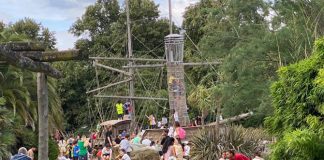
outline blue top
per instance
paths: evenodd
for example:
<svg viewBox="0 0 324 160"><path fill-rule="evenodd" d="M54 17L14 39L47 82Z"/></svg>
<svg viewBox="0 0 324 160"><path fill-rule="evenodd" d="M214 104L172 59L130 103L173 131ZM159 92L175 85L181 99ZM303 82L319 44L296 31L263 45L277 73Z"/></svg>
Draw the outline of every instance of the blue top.
<svg viewBox="0 0 324 160"><path fill-rule="evenodd" d="M22 154L18 154L14 155L12 158L11 156L11 160L31 160L31 158L26 155Z"/></svg>
<svg viewBox="0 0 324 160"><path fill-rule="evenodd" d="M78 157L79 153L79 146L77 145L76 144L73 148L73 157Z"/></svg>

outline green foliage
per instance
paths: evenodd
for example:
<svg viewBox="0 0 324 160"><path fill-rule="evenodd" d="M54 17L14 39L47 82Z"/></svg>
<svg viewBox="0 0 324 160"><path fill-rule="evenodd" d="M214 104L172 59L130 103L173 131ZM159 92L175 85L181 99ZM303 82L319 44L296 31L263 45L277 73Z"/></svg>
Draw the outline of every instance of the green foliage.
<svg viewBox="0 0 324 160"><path fill-rule="evenodd" d="M282 156L286 159L320 159L324 149L323 142L324 124L323 120L324 88L322 84L323 79L324 55L324 40L323 38L316 41L313 53L309 58L294 64L281 68L278 72L279 76L279 80L274 83L271 88L273 101L273 105L275 110L274 115L267 118L265 124L270 132L277 135L279 139L277 143L273 147L274 151L271 156L272 159L277 159Z"/></svg>
<svg viewBox="0 0 324 160"><path fill-rule="evenodd" d="M48 148L49 152L49 160L56 160L59 155L59 149L58 145L55 140L54 140L50 138L49 139L49 150Z"/></svg>
<svg viewBox="0 0 324 160"><path fill-rule="evenodd" d="M3 103L1 104L0 105L0 159L4 159L8 158L10 154L9 150L12 145L15 141L15 136L12 131L13 131L13 121L11 113L9 112L10 111L1 106L1 105L5 104ZM6 102L5 101L2 96L0 99L2 99L2 102Z"/></svg>
<svg viewBox="0 0 324 160"><path fill-rule="evenodd" d="M243 112L252 111L256 113L243 124L247 126L257 126L262 125L264 118L272 113L270 94L270 84L277 79L276 71L280 66L287 65L308 57L312 54L314 40L324 34L323 15L324 2L320 1L290 1L277 0L273 1L253 0L244 1L236 0L221 1L201 0L200 2L187 8L183 27L187 29L187 33L191 39L186 38L186 60L190 61L223 59L223 63L220 66L212 68L196 67L188 72L189 78L195 85L187 86L189 95L193 95L197 90L195 86L202 86L207 89L213 85L220 86L222 100L220 104L225 117L237 115ZM202 81L205 75L214 73L211 79L212 82L206 83ZM198 45L199 49L192 44L191 40ZM211 102L209 106L214 105Z"/></svg>
<svg viewBox="0 0 324 160"><path fill-rule="evenodd" d="M222 152L231 149L235 150L246 155L251 156L255 153L255 151L260 149L265 146L260 145L261 140L269 139L269 135L267 135L265 131L261 129L245 128L241 126L231 126L229 127L224 127L220 129L220 131L216 128L207 128L198 133L193 139L192 142L193 145L191 153L193 160L202 160L217 159L221 158Z"/></svg>
<svg viewBox="0 0 324 160"><path fill-rule="evenodd" d="M68 130L75 129L85 126L91 127L96 125L99 121L117 118L115 107L116 99L93 99L91 94L84 94L88 90L96 88L98 84L102 86L122 80L127 79L124 75L97 68L98 80L95 78L96 73L91 62L64 62L56 64L57 68L63 71L65 78L59 82L59 89L66 120L70 123L66 125ZM76 48L87 51L93 56L106 56L123 57L127 54L126 17L125 10L120 7L117 0L106 0L102 1L98 1L92 5L88 6L83 16L74 23L69 31L76 35L87 35L87 39L82 39L76 42ZM149 58L162 58L164 54L163 39L168 33L168 22L164 19L159 19L159 14L158 7L152 0L132 0L130 3L130 17L132 21L131 27L132 33L132 44L134 57ZM166 92L165 71L158 69L145 69L135 73L135 86L136 96L146 96L151 97L160 96L167 97ZM161 117L161 114L166 112L167 103L163 102L147 101L138 100L136 103L136 114L139 121L145 123L147 120L143 114L157 113L157 110L162 110L156 117ZM124 96L128 94L128 84L122 84L103 90L100 94ZM99 61L105 65L112 66L117 68L127 64L122 61Z"/></svg>

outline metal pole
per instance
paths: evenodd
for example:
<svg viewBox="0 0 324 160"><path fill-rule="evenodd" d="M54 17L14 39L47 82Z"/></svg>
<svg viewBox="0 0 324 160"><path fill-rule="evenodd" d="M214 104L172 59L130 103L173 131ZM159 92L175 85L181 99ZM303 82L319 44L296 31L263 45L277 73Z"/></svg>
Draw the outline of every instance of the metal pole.
<svg viewBox="0 0 324 160"><path fill-rule="evenodd" d="M172 11L171 0L169 0L169 19L170 27L169 25L170 29L170 34L172 34L173 33L172 28Z"/></svg>
<svg viewBox="0 0 324 160"><path fill-rule="evenodd" d="M126 10L127 22L127 26L128 44L128 58L133 58L132 48L131 33L130 15L129 6L129 1L131 0L126 0ZM135 90L134 89L134 68L129 68L129 72L131 76L131 81L129 83L129 97L134 97ZM131 99L132 114L131 117L133 121L134 123L135 121L135 104L133 99ZM129 66L131 66L133 65L133 61L130 60L129 62Z"/></svg>

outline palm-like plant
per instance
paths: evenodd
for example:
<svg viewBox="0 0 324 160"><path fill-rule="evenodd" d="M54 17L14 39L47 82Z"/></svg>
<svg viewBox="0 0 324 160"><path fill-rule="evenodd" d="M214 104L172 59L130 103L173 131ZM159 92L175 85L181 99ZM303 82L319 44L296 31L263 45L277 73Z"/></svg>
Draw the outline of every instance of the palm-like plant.
<svg viewBox="0 0 324 160"><path fill-rule="evenodd" d="M260 129L255 129L249 128L247 129L240 126L229 126L231 127L211 128L206 128L196 135L194 137L192 141L193 145L192 152L191 152L193 160L202 160L219 159L223 151L225 151L229 149L233 149L248 156L252 156L255 151L264 148L260 145L261 140L267 139L271 138L266 134L266 132Z"/></svg>
<svg viewBox="0 0 324 160"><path fill-rule="evenodd" d="M10 152L8 151L10 146L10 145L14 144L15 139L15 135L12 132L13 122L11 118L10 113L8 110L1 106L5 104L5 99L2 97L0 97L0 159L7 158L9 157Z"/></svg>

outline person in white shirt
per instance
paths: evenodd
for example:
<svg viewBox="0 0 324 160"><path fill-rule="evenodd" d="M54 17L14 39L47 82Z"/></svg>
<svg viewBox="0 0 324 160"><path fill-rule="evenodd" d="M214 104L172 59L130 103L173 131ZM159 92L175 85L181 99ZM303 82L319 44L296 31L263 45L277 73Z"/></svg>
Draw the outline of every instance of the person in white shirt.
<svg viewBox="0 0 324 160"><path fill-rule="evenodd" d="M129 134L126 134L125 138L120 142L120 149L124 149L127 153L130 153L132 150L132 148L129 141L129 136L130 138Z"/></svg>
<svg viewBox="0 0 324 160"><path fill-rule="evenodd" d="M120 152L121 157L122 155L121 160L131 160L131 159L127 153L126 150L122 149L121 148Z"/></svg>
<svg viewBox="0 0 324 160"><path fill-rule="evenodd" d="M174 121L175 122L179 122L179 119L178 112L173 109L172 110Z"/></svg>
<svg viewBox="0 0 324 160"><path fill-rule="evenodd" d="M142 142L143 145L150 146L151 142L152 141L148 139L144 139Z"/></svg>
<svg viewBox="0 0 324 160"><path fill-rule="evenodd" d="M189 159L190 155L190 151L191 147L189 146L189 142L187 141L182 142L185 144L184 149L184 158L187 160Z"/></svg>

